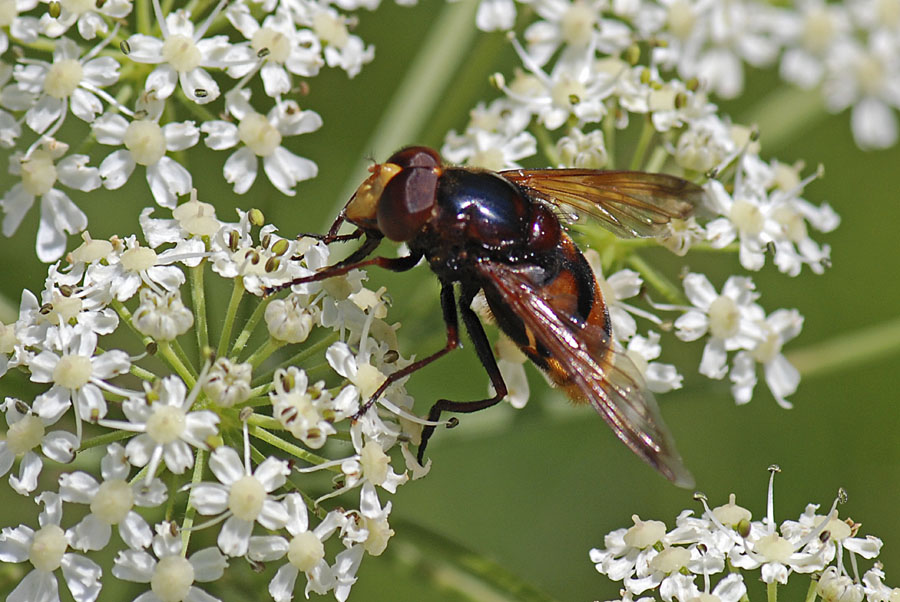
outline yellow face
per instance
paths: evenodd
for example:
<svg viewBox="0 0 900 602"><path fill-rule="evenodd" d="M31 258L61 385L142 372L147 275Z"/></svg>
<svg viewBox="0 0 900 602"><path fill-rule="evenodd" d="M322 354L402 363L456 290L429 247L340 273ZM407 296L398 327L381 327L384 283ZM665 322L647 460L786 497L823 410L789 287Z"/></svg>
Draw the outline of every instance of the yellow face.
<svg viewBox="0 0 900 602"><path fill-rule="evenodd" d="M402 168L398 165L389 163L375 165L370 169L371 175L360 185L355 194L348 203L346 209L346 219L359 227L368 228L375 227L377 206L386 185Z"/></svg>

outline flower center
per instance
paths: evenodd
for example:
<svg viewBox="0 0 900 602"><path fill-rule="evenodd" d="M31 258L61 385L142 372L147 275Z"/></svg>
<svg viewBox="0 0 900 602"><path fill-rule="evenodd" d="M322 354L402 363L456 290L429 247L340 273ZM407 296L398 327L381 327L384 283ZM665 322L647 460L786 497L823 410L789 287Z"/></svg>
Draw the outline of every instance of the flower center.
<svg viewBox="0 0 900 602"><path fill-rule="evenodd" d="M900 1L896 0L879 0L877 3L877 14L879 18L878 21L889 29L895 27L900 21Z"/></svg>
<svg viewBox="0 0 900 602"><path fill-rule="evenodd" d="M127 127L123 139L124 146L130 151L135 162L144 166L156 164L162 158L166 151L166 143L160 126L152 121L138 120L131 122Z"/></svg>
<svg viewBox="0 0 900 602"><path fill-rule="evenodd" d="M884 85L885 79L885 71L884 66L878 58L870 54L863 54L857 62L856 69L857 78L865 95L878 95Z"/></svg>
<svg viewBox="0 0 900 602"><path fill-rule="evenodd" d="M387 520L371 519L363 516L363 522L368 534L367 538L364 544L365 551L374 556L378 556L382 554L386 548L390 537L394 535L394 531L389 526Z"/></svg>
<svg viewBox="0 0 900 602"><path fill-rule="evenodd" d="M590 41L592 35L595 22L595 12L583 2L578 1L572 4L563 16L560 22L560 28L563 39L570 45L583 46L587 45Z"/></svg>
<svg viewBox="0 0 900 602"><path fill-rule="evenodd" d="M18 15L18 11L16 5L16 0L0 0L0 27L8 27L11 25Z"/></svg>
<svg viewBox="0 0 900 602"><path fill-rule="evenodd" d="M737 334L740 323L740 312L734 300L727 296L721 295L711 303L708 311L710 330L714 337L722 339L727 339Z"/></svg>
<svg viewBox="0 0 900 602"><path fill-rule="evenodd" d="M26 192L35 196L42 196L52 189L57 179L57 172L51 157L45 152L37 151L28 159L21 162L21 175L24 188Z"/></svg>
<svg viewBox="0 0 900 602"><path fill-rule="evenodd" d="M264 49L268 51L267 60L271 60L279 63L284 63L289 57L291 48L290 41L284 34L267 27L264 27L257 30L252 37L251 44L251 48L258 53Z"/></svg>
<svg viewBox="0 0 900 602"><path fill-rule="evenodd" d="M161 558L155 568L151 580L151 591L164 602L181 602L187 597L194 580L194 568L186 558L172 555Z"/></svg>
<svg viewBox="0 0 900 602"><path fill-rule="evenodd" d="M812 8L806 16L803 26L803 30L801 39L804 46L812 52L816 53L820 53L827 49L835 33L835 24L830 13L825 6Z"/></svg>
<svg viewBox="0 0 900 602"><path fill-rule="evenodd" d="M181 408L162 404L156 404L154 411L147 421L146 426L146 432L153 440L159 444L167 444L177 439L183 434L186 424L185 412Z"/></svg>
<svg viewBox="0 0 900 602"><path fill-rule="evenodd" d="M751 353L754 360L760 363L766 364L776 357L781 352L781 344L780 337L775 332L768 332L766 338L758 344Z"/></svg>
<svg viewBox="0 0 900 602"><path fill-rule="evenodd" d="M272 154L280 145L282 138L280 133L268 120L265 116L258 113L249 113L240 122L238 129L239 136L242 142L259 157L266 157Z"/></svg>
<svg viewBox="0 0 900 602"><path fill-rule="evenodd" d="M690 560L691 554L686 548L668 548L663 550L650 561L650 567L655 570L668 574L675 573L687 565Z"/></svg>
<svg viewBox="0 0 900 602"><path fill-rule="evenodd" d="M89 357L75 354L70 355L63 355L57 363L53 371L53 379L56 384L67 389L78 389L87 384L90 379L92 372L92 365Z"/></svg>
<svg viewBox="0 0 900 602"><path fill-rule="evenodd" d="M134 504L134 493L126 481L118 479L112 479L102 483L90 505L91 512L104 522L111 525L120 523L131 510Z"/></svg>
<svg viewBox="0 0 900 602"><path fill-rule="evenodd" d="M163 60L171 65L174 69L180 73L185 73L191 71L199 66L202 59L202 55L193 40L185 35L177 34L167 38L163 45L162 54Z"/></svg>
<svg viewBox="0 0 900 602"><path fill-rule="evenodd" d="M360 464L364 474L373 484L380 485L384 482L387 477L389 461L390 459L384 452L379 444L373 441L369 441L363 448L360 457Z"/></svg>
<svg viewBox="0 0 900 602"><path fill-rule="evenodd" d="M761 211L757 205L749 201L739 199L734 201L729 216L729 218L742 233L753 236L758 235L762 232L765 221Z"/></svg>
<svg viewBox="0 0 900 602"><path fill-rule="evenodd" d="M586 95L586 89L581 83L568 77L563 77L559 82L554 85L551 91L551 95L553 102L556 106L567 108L580 102Z"/></svg>
<svg viewBox="0 0 900 602"><path fill-rule="evenodd" d="M775 533L772 533L761 538L757 543L755 547L756 551L768 560L766 561L783 563L787 562L793 552L793 547L790 542Z"/></svg>
<svg viewBox="0 0 900 602"><path fill-rule="evenodd" d="M56 524L49 524L34 533L33 541L29 551L29 560L38 571L51 572L60 567L63 556L67 548L67 543L63 529Z"/></svg>
<svg viewBox="0 0 900 602"><path fill-rule="evenodd" d="M200 236L211 236L217 232L219 228L219 224L216 218L214 206L208 203L201 202L195 200L181 205L173 210L173 216L186 231L193 235Z"/></svg>
<svg viewBox="0 0 900 602"><path fill-rule="evenodd" d="M145 271L157 264L157 254L151 248L139 246L131 248L122 253L120 261L123 268L132 272L138 272Z"/></svg>
<svg viewBox="0 0 900 602"><path fill-rule="evenodd" d="M743 520L749 521L752 516L750 511L736 504L734 493L729 496L729 502L712 510L713 516L724 525L731 526L737 525Z"/></svg>
<svg viewBox="0 0 900 602"><path fill-rule="evenodd" d="M36 415L28 414L17 422L11 425L6 434L6 440L8 449L13 455L18 455L35 448L40 445L45 433L44 425Z"/></svg>
<svg viewBox="0 0 900 602"><path fill-rule="evenodd" d="M634 525L627 530L624 536L624 540L625 544L631 547L639 549L644 549L653 545L659 541L665 536L666 530L665 524L660 521L643 521L636 515L633 516Z"/></svg>
<svg viewBox="0 0 900 602"><path fill-rule="evenodd" d="M290 541L287 556L289 562L300 571L306 572L310 571L324 558L325 554L324 545L313 532L305 531L294 536Z"/></svg>
<svg viewBox="0 0 900 602"><path fill-rule="evenodd" d="M377 368L368 363L363 363L358 366L357 374L355 379L353 379L353 384L357 386L363 399L368 399L381 385L386 380L386 376L380 372Z"/></svg>
<svg viewBox="0 0 900 602"><path fill-rule="evenodd" d="M498 147L489 149L476 151L469 160L469 164L475 166L494 171L502 170L505 166L505 160L502 152Z"/></svg>
<svg viewBox="0 0 900 602"><path fill-rule="evenodd" d="M313 19L313 29L315 33L323 42L328 44L337 48L343 48L349 39L349 35L345 23L341 19L326 12L322 11L317 13Z"/></svg>
<svg viewBox="0 0 900 602"><path fill-rule="evenodd" d="M696 16L694 10L689 1L685 0L677 0L669 5L668 18L668 30L679 39L687 39L693 31L696 20Z"/></svg>
<svg viewBox="0 0 900 602"><path fill-rule="evenodd" d="M251 475L246 475L232 484L230 488L228 506L236 517L246 521L254 521L258 516L262 508L266 495L265 490L257 478Z"/></svg>
<svg viewBox="0 0 900 602"><path fill-rule="evenodd" d="M75 90L78 86L83 76L83 69L80 63L74 59L65 59L53 63L47 73L44 82L44 90L48 95L58 99L68 98Z"/></svg>

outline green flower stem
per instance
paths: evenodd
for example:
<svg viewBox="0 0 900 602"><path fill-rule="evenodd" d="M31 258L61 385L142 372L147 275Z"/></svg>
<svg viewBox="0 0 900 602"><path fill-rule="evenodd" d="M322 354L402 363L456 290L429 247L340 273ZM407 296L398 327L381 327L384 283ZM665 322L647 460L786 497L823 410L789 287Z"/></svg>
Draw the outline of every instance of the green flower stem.
<svg viewBox="0 0 900 602"><path fill-rule="evenodd" d="M82 452L95 447L104 446L104 447L115 442L130 438L137 433L121 430L116 430L108 433L90 438L82 441L77 451Z"/></svg>
<svg viewBox="0 0 900 602"><path fill-rule="evenodd" d="M145 335L136 328L133 323L133 315L123 303L115 299L113 299L110 304L130 330L139 337L142 343L145 348L154 341L151 337Z"/></svg>
<svg viewBox="0 0 900 602"><path fill-rule="evenodd" d="M667 151L664 146L660 145L654 148L644 168L647 172L660 172L665 164L669 156Z"/></svg>
<svg viewBox="0 0 900 602"><path fill-rule="evenodd" d="M231 337L231 333L239 306L245 290L243 284L242 278L234 278L234 284L228 306L226 312L223 328L217 349L217 357L224 357Z"/></svg>
<svg viewBox="0 0 900 602"><path fill-rule="evenodd" d="M184 518L181 525L182 537L182 556L186 556L191 534L191 529L194 523L194 518L196 514L196 510L193 504L188 504L186 509ZM202 481L203 473L206 462L207 451L198 448L195 459L194 467L190 484L195 485Z"/></svg>
<svg viewBox="0 0 900 602"><path fill-rule="evenodd" d="M251 419L248 423L248 429L249 435L269 444L278 449L296 458L314 465L319 465L325 463L326 459L311 453L305 449L289 442L255 425L251 424L253 417L251 415ZM327 469L337 473L341 472L339 466L334 466Z"/></svg>
<svg viewBox="0 0 900 602"><path fill-rule="evenodd" d="M159 341L159 353L172 368L182 379L189 390L192 389L196 382L195 376L189 368L185 365L174 351L168 341Z"/></svg>
<svg viewBox="0 0 900 602"><path fill-rule="evenodd" d="M608 159L607 164L612 169L617 169L615 150L615 118L612 110L608 110L602 121L602 127L607 154Z"/></svg>
<svg viewBox="0 0 900 602"><path fill-rule="evenodd" d="M285 427L277 420L269 416L254 413L247 419L248 425L251 425L265 429L284 431Z"/></svg>
<svg viewBox="0 0 900 602"><path fill-rule="evenodd" d="M812 578L808 589L806 599L805 597L805 602L815 602L817 598L817 588L818 582Z"/></svg>
<svg viewBox="0 0 900 602"><path fill-rule="evenodd" d="M137 0L135 8L137 32L147 35L152 35L151 25L155 22L152 16L152 8L150 0Z"/></svg>
<svg viewBox="0 0 900 602"><path fill-rule="evenodd" d="M890 356L900 351L900 316L877 325L843 334L803 348L790 351L785 354L790 363L805 377L823 374L832 374L838 371L845 371L873 360Z"/></svg>
<svg viewBox="0 0 900 602"><path fill-rule="evenodd" d="M649 114L643 121L643 125L639 139L635 148L629 168L632 170L639 170L643 163L648 147L656 132Z"/></svg>
<svg viewBox="0 0 900 602"><path fill-rule="evenodd" d="M172 350L173 350L182 363L193 376L196 377L197 373L190 359L181 345L179 341L176 339L170 342Z"/></svg>
<svg viewBox="0 0 900 602"><path fill-rule="evenodd" d="M768 583L766 588L767 594L767 602L777 602L777 582L772 582Z"/></svg>
<svg viewBox="0 0 900 602"><path fill-rule="evenodd" d="M201 352L209 346L209 341L206 304L204 283L205 277L205 261L189 269L191 281L191 293L195 322L194 329L197 336L198 348Z"/></svg>
<svg viewBox="0 0 900 602"><path fill-rule="evenodd" d="M251 364L253 368L257 367L269 357L273 353L286 344L272 337L269 337L266 342L249 356L246 361Z"/></svg>
<svg viewBox="0 0 900 602"><path fill-rule="evenodd" d="M129 372L133 375L145 381L151 382L156 380L158 376L152 372L134 364L130 366Z"/></svg>
<svg viewBox="0 0 900 602"><path fill-rule="evenodd" d="M538 142L539 147L547 159L548 164L552 166L556 166L560 165L561 160L556 148L555 142L545 127L539 123L534 123L532 130Z"/></svg>
<svg viewBox="0 0 900 602"><path fill-rule="evenodd" d="M251 389L250 399L242 404L242 408L244 406L255 407L269 403L268 393L274 389L273 382L270 382Z"/></svg>
<svg viewBox="0 0 900 602"><path fill-rule="evenodd" d="M317 342L304 348L304 349L283 363L286 366L300 366L311 357L322 352L339 339L339 332L335 331ZM262 374L252 380L251 384L254 388L271 382L274 370Z"/></svg>
<svg viewBox="0 0 900 602"><path fill-rule="evenodd" d="M687 303L687 302L680 288L674 283L635 253L632 253L627 256L626 262L641 275L644 281L660 293L666 301L672 304L682 305Z"/></svg>
<svg viewBox="0 0 900 602"><path fill-rule="evenodd" d="M363 147L375 157L385 157L400 147L416 139L433 114L439 113L449 81L448 74L454 74L463 62L473 61L477 56L470 53L478 30L471 26L478 2L474 0L463 0L458 2L444 3L421 47L395 91L380 119ZM341 193L336 202L334 211L328 212L329 216L336 214L359 184L351 177L349 187ZM359 160L350 172L355 174L364 172L369 161Z"/></svg>
<svg viewBox="0 0 900 602"><path fill-rule="evenodd" d="M418 523L392 518L392 524L397 524L396 531L387 552L388 558L403 565L416 574L425 576L440 589L455 592L465 599L497 602L508 600L535 602L550 602L554 599L497 563Z"/></svg>
<svg viewBox="0 0 900 602"><path fill-rule="evenodd" d="M245 323L241 331L236 338L230 353L230 357L235 358L239 356L243 351L249 339L259 322L263 317L268 304L275 298L267 297L260 300L249 318Z"/></svg>
<svg viewBox="0 0 900 602"><path fill-rule="evenodd" d="M769 155L794 140L802 132L808 132L814 129L815 124L828 116L819 90L804 90L787 85L777 88L740 116L742 123L758 126L763 143Z"/></svg>

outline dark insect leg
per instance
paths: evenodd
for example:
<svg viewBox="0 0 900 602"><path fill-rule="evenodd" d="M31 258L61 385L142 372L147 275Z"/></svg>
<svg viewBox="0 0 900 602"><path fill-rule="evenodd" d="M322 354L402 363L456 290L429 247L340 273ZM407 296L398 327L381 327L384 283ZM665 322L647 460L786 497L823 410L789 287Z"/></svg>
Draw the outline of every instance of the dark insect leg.
<svg viewBox="0 0 900 602"><path fill-rule="evenodd" d="M474 292L464 290L459 299L459 309L463 320L479 359L487 372L496 393L493 397L475 401L463 402L440 399L432 406L427 419L434 422L439 420L442 412L469 413L479 411L497 404L507 395L508 389L502 376L482 325L477 316L470 306ZM423 462L426 445L435 430L435 426L425 426L423 430L417 456L419 463Z"/></svg>
<svg viewBox="0 0 900 602"><path fill-rule="evenodd" d="M323 268L309 276L300 278L265 289L265 295L270 295L295 285L324 280L333 277L343 275L355 269L375 265L396 272L406 271L416 266L423 254L412 254L398 258L376 257L368 260L360 261L361 258L369 254L380 243L380 238L368 237L360 248L344 260L334 265Z"/></svg>
<svg viewBox="0 0 900 602"><path fill-rule="evenodd" d="M389 375L381 385L361 407L354 416L354 420L362 416L381 395L386 391L389 386L398 380L407 376L441 357L450 351L458 347L459 343L458 324L453 287L452 283L443 283L440 294L442 311L447 333L447 342L444 348Z"/></svg>
<svg viewBox="0 0 900 602"><path fill-rule="evenodd" d="M336 242L344 242L359 239L364 233L364 231L358 229L350 234L336 235L332 236L329 234L307 233L300 233L296 235L296 239L306 238L310 238L329 244Z"/></svg>

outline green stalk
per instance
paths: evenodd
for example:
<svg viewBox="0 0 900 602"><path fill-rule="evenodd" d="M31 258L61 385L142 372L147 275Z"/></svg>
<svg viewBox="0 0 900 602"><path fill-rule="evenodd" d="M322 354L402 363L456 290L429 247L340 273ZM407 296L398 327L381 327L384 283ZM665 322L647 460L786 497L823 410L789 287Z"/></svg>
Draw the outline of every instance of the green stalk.
<svg viewBox="0 0 900 602"><path fill-rule="evenodd" d="M456 72L463 61L468 59L478 30L471 26L478 2L474 0L444 3L421 49L410 65L364 147L374 157L385 157L400 147L415 139L440 106L450 79L448 75ZM336 200L334 211L329 212L329 216L336 214L355 190L358 184L353 177L351 182ZM364 172L369 161L358 160L351 173L355 174ZM331 217L325 227L330 225Z"/></svg>
<svg viewBox="0 0 900 602"><path fill-rule="evenodd" d="M231 297L227 308L222 331L217 349L217 357L224 357L227 349L237 312L245 290L243 284L242 278L235 278Z"/></svg>
<svg viewBox="0 0 900 602"><path fill-rule="evenodd" d="M266 307L275 298L271 297L267 297L260 300L256 307L249 318L245 323L241 331L236 338L230 353L230 357L238 357L245 347L247 342L256 326L265 314Z"/></svg>
<svg viewBox="0 0 900 602"><path fill-rule="evenodd" d="M191 281L191 294L195 320L195 324L194 329L197 336L198 348L201 353L209 346L209 339L204 281L205 279L205 261L189 269Z"/></svg>
<svg viewBox="0 0 900 602"><path fill-rule="evenodd" d="M278 449L287 453L296 458L314 465L324 464L327 460L285 440L280 438L257 426L249 424L252 420L253 416L248 423L248 429L249 435L269 444ZM340 466L334 466L326 470L340 473Z"/></svg>
<svg viewBox="0 0 900 602"><path fill-rule="evenodd" d="M182 522L182 556L186 556L191 534L191 527L193 526L196 510L193 504L187 504L184 518ZM193 473L192 474L191 483L195 485L201 482L205 465L206 455L208 452L202 449L198 449L196 455Z"/></svg>
<svg viewBox="0 0 900 602"><path fill-rule="evenodd" d="M300 366L309 358L323 351L339 339L339 332L334 332L321 340L313 344L306 347L301 351L283 363L284 366ZM271 382L274 371L268 371L253 379L251 386L256 387Z"/></svg>
<svg viewBox="0 0 900 602"><path fill-rule="evenodd" d="M789 362L805 377L847 370L874 360L890 356L900 351L900 316L877 325L842 334L804 348L793 350L785 354Z"/></svg>
<svg viewBox="0 0 900 602"><path fill-rule="evenodd" d="M284 342L278 340L271 337L269 337L265 343L250 355L246 360L254 368L258 367L263 362L273 353L283 346Z"/></svg>
<svg viewBox="0 0 900 602"><path fill-rule="evenodd" d="M626 262L639 273L644 280L646 282L660 293L666 301L672 304L685 304L686 302L681 289L637 254L633 253L628 255Z"/></svg>
<svg viewBox="0 0 900 602"><path fill-rule="evenodd" d="M818 582L812 578L808 589L806 599L805 597L805 602L815 602L817 597L817 586Z"/></svg>
<svg viewBox="0 0 900 602"><path fill-rule="evenodd" d="M78 449L78 452L82 452L95 447L103 446L132 437L137 433L121 430L116 430L108 433L90 438L82 441Z"/></svg>
<svg viewBox="0 0 900 602"><path fill-rule="evenodd" d="M655 129L648 114L644 121L639 140L633 154L629 169L636 170L640 169L650 143L655 134Z"/></svg>
<svg viewBox="0 0 900 602"><path fill-rule="evenodd" d="M190 369L185 365L174 351L168 341L159 341L159 353L172 368L182 379L189 390L193 388L196 380Z"/></svg>
<svg viewBox="0 0 900 602"><path fill-rule="evenodd" d="M777 602L777 582L774 581L767 584L767 602Z"/></svg>

